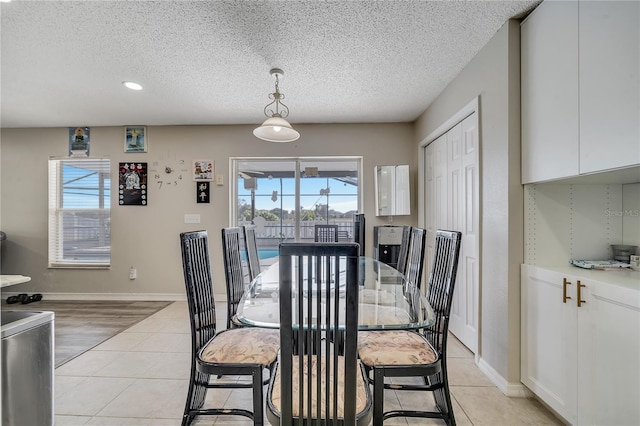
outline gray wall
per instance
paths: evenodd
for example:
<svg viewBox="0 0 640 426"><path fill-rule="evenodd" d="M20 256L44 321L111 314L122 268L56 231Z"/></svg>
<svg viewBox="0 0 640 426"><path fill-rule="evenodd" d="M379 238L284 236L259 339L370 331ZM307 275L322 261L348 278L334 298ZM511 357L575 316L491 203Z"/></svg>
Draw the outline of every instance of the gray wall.
<svg viewBox="0 0 640 426"><path fill-rule="evenodd" d="M520 386L520 265L523 261L523 191L520 181L520 113L519 22L509 20L416 122L416 143L420 144L424 139L474 98L479 96L480 121L481 171L481 275L480 338L479 355L481 368L492 370L507 381L503 389L512 385Z"/></svg>
<svg viewBox="0 0 640 426"><path fill-rule="evenodd" d="M1 133L0 158L0 228L8 234L8 240L2 243L1 270L3 274L19 274L31 276L32 282L4 289L13 292L65 293L53 297L80 298L128 298L172 300L185 297L178 234L188 230L205 229L209 231L211 260L216 294L224 295L224 275L220 250L220 229L229 225L229 157L255 156L272 157L347 155L363 156L364 181L362 185L367 228L367 253L372 254L372 229L374 225L387 223L387 218L374 217L374 165L410 164L412 179L412 199L416 200L417 161L413 147L413 124L325 124L296 126L302 136L298 141L288 144L271 143L258 140L252 134L253 126L173 126L148 128L148 154L123 154L123 127L91 127L91 156L107 156L112 162L112 177L116 178L118 161L147 161L150 169L155 161L162 170L165 163L183 159L189 164L195 159L215 159L215 173L224 175L224 186L212 186L210 204L196 204L194 182L188 180L177 187L149 187L149 206L118 206L117 201L116 181L113 182L112 213L112 264L109 270L47 269L47 161L50 156L67 156L68 128L16 129L3 129ZM394 223L416 224L417 208L413 201L413 215L396 217ZM184 224L184 213L197 213L201 215L201 224ZM131 281L128 277L131 265L137 267L138 279Z"/></svg>

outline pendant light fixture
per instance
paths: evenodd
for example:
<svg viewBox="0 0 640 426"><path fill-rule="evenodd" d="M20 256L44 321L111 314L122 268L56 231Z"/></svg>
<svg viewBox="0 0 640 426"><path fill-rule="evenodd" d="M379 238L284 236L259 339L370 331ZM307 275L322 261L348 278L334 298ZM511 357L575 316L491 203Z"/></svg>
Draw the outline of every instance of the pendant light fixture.
<svg viewBox="0 0 640 426"><path fill-rule="evenodd" d="M281 102L285 95L279 92L279 79L284 73L281 69L275 68L270 70L270 74L275 77L275 92L269 94L269 98L273 101L264 107L264 113L268 118L258 127L254 129L253 134L258 138L266 141L275 142L291 142L297 140L301 135L297 132L285 118L289 115L289 110L287 106Z"/></svg>

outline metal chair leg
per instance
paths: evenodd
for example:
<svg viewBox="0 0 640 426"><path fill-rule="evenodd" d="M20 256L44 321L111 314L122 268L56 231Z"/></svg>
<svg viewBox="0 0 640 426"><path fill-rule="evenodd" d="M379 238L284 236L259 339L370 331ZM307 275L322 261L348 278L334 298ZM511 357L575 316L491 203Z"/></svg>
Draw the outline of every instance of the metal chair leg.
<svg viewBox="0 0 640 426"><path fill-rule="evenodd" d="M448 384L445 382L443 388L437 389L433 392L436 405L439 411L444 415L446 415L445 421L447 425L454 426L456 425Z"/></svg>
<svg viewBox="0 0 640 426"><path fill-rule="evenodd" d="M373 367L374 384L373 397L374 401L373 406L373 426L383 426L384 416L384 374L383 370Z"/></svg>
<svg viewBox="0 0 640 426"><path fill-rule="evenodd" d="M206 395L207 389L206 385L209 380L209 375L208 375L195 371L191 375L187 397L182 422L182 426L187 426L194 420L195 415L191 414L193 410L198 410L203 406ZM191 369L195 370L194 365Z"/></svg>
<svg viewBox="0 0 640 426"><path fill-rule="evenodd" d="M254 426L262 426L264 423L263 400L263 383L262 368L257 368L259 369L254 370L252 377L253 385L253 414Z"/></svg>

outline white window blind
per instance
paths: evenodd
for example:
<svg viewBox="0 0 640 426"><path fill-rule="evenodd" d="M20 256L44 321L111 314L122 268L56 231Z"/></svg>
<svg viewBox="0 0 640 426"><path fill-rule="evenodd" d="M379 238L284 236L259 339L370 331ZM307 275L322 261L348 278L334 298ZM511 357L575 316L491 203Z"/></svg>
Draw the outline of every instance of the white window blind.
<svg viewBox="0 0 640 426"><path fill-rule="evenodd" d="M91 158L82 159L67 158L49 160L49 267L60 268L70 267L80 268L110 267L110 198L111 188L109 159Z"/></svg>

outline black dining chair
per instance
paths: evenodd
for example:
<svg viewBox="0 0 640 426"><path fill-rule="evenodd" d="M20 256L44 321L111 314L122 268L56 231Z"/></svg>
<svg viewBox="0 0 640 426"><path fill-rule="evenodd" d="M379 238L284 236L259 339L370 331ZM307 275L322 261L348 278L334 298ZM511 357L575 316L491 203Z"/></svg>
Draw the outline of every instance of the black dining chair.
<svg viewBox="0 0 640 426"><path fill-rule="evenodd" d="M406 270L407 262L409 254L409 249L411 241L411 235L412 227L407 225L403 226L402 233L401 242L396 269L403 274L406 274Z"/></svg>
<svg viewBox="0 0 640 426"><path fill-rule="evenodd" d="M314 242L338 242L338 225L324 224L316 224L314 227Z"/></svg>
<svg viewBox="0 0 640 426"><path fill-rule="evenodd" d="M279 261L280 355L267 394L267 416L271 424L284 426L317 424L350 426L359 425L368 425L371 419L371 396L364 370L357 358L359 270L358 245L354 243L281 243ZM324 336L332 332L339 333L344 337L338 340L345 346L340 347Z"/></svg>
<svg viewBox="0 0 640 426"><path fill-rule="evenodd" d="M407 281L413 283L416 287L421 288L426 242L426 229L414 227L411 230L411 235L407 258L407 263L404 272L405 277Z"/></svg>
<svg viewBox="0 0 640 426"><path fill-rule="evenodd" d="M231 227L227 228L223 228L221 234L222 239L223 261L225 273L227 301L227 328L243 326L236 318L236 315L239 303L244 294L246 285L244 277L244 273L241 252L241 248L243 237L243 230L239 227Z"/></svg>
<svg viewBox="0 0 640 426"><path fill-rule="evenodd" d="M261 271L259 254L257 246L256 233L256 225L243 225L244 244L249 274L249 281L251 282Z"/></svg>
<svg viewBox="0 0 640 426"><path fill-rule="evenodd" d="M449 318L457 271L461 240L461 232L438 230L436 236L432 270L428 282L427 297L435 315L435 322L429 327L420 331L399 330L379 331L360 331L359 336L358 354L368 373L373 375L374 403L373 426L382 426L384 420L394 417L441 418L449 425L455 425L455 419L449 390L447 368L447 341ZM396 391L427 391L433 393L437 411L401 410L384 411L384 389L392 389ZM413 384L385 383L385 377L416 377L420 383Z"/></svg>
<svg viewBox="0 0 640 426"><path fill-rule="evenodd" d="M216 311L208 248L208 238L206 230L180 233L181 250L192 340L192 352L189 385L182 422L183 426L189 425L198 415L231 415L252 418L255 425L264 425L263 386L267 383L262 374L274 366L279 348L279 334L277 330L260 329L251 327L217 331L216 326ZM232 389L241 388L252 388L253 402L252 410L236 408L207 408L204 403L208 389L216 388ZM220 381L213 377L223 375L248 376L252 382Z"/></svg>

